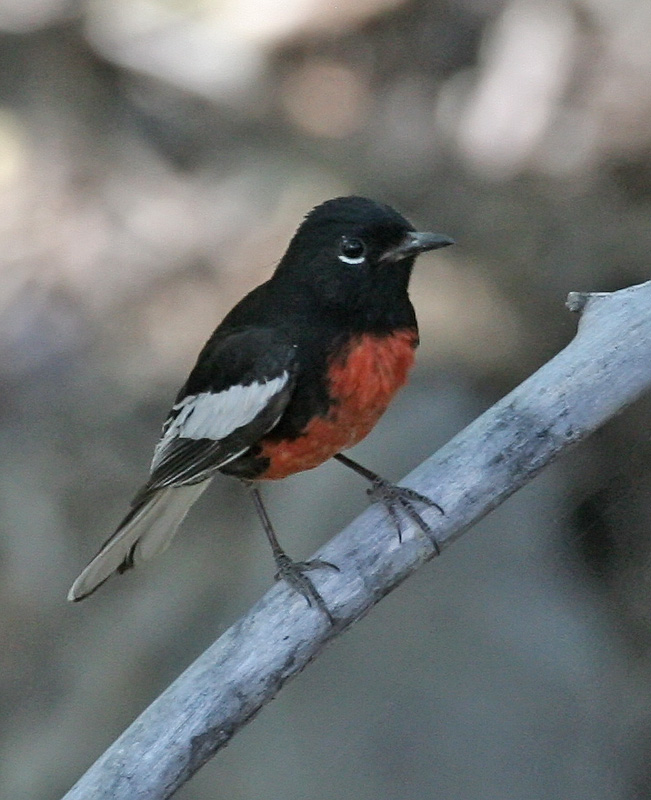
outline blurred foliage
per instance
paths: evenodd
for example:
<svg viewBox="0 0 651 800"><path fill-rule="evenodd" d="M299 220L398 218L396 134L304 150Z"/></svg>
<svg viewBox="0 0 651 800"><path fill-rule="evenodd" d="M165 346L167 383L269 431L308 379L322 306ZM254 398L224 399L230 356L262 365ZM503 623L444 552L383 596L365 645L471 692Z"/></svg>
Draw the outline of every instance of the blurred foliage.
<svg viewBox="0 0 651 800"><path fill-rule="evenodd" d="M419 261L412 288L424 340L414 380L358 454L387 477L397 478L557 351L572 336L576 322L562 307L568 290L610 290L648 278L651 247L651 5L645 0L354 0L336 5L322 0L3 0L0 9L0 359L2 390L0 694L0 796L20 800L58 798L140 710L271 583L272 563L243 492L227 479L216 481L169 552L146 568L113 582L81 607L64 604L68 585L114 526L146 472L150 452L172 397L215 323L243 293L268 276L305 211L331 195L360 192L393 204L420 226L453 235L459 246ZM468 537L394 594L313 666L178 795L187 798L424 798L641 798L650 796L648 753L651 736L649 520L651 516L650 405L646 400L605 428L479 525L482 535ZM331 464L265 489L288 551L305 556L363 507L363 487Z"/></svg>

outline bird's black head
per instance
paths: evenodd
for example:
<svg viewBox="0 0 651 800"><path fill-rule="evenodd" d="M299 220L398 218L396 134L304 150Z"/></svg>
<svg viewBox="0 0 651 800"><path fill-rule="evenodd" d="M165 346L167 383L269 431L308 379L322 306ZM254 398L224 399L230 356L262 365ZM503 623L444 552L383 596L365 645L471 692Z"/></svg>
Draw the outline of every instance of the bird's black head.
<svg viewBox="0 0 651 800"><path fill-rule="evenodd" d="M329 200L310 211L292 239L285 255L277 268L276 276L309 288L319 301L328 307L349 313L362 310L369 319L407 298L407 289L414 260L419 253L453 244L449 237L428 233L418 233L406 219L391 207L363 197L349 196Z"/></svg>

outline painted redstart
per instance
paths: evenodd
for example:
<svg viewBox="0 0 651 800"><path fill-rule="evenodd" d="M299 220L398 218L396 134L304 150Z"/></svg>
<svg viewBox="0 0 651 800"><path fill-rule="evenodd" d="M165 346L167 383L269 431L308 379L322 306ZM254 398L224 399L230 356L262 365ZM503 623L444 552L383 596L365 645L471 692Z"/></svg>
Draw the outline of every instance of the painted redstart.
<svg viewBox="0 0 651 800"><path fill-rule="evenodd" d="M238 478L248 486L273 552L278 576L331 617L323 600L306 573L311 569L336 566L324 561L294 562L283 552L263 505L257 482L277 479L316 467L332 456L371 482L370 499L384 503L400 532L400 513L407 513L436 544L432 531L415 509L415 502L439 508L432 500L412 490L391 484L341 453L367 436L407 377L418 342L417 320L407 290L416 255L453 244L447 236L419 232L391 207L357 196L332 199L313 209L299 227L272 277L249 293L230 311L205 345L192 372L177 397L155 450L149 479L134 498L129 513L71 587L68 599L76 601L88 596L114 572L122 572L164 550L190 508L217 472Z"/></svg>

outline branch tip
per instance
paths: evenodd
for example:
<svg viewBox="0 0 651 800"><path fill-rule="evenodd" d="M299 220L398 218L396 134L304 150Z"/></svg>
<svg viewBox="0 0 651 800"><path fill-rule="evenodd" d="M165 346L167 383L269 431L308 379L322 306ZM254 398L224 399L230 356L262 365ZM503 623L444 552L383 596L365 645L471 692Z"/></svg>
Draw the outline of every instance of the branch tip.
<svg viewBox="0 0 651 800"><path fill-rule="evenodd" d="M591 297L593 293L585 292L580 292L574 291L569 293L566 302L566 307L572 312L577 313L581 313L584 309L588 301Z"/></svg>

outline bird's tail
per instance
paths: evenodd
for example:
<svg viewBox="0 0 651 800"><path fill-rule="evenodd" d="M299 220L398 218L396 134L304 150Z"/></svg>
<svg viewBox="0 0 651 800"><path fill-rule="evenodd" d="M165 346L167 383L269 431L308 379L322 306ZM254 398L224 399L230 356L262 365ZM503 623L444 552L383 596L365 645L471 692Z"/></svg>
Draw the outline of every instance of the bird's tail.
<svg viewBox="0 0 651 800"><path fill-rule="evenodd" d="M115 532L104 544L98 553L74 582L67 597L72 601L79 601L93 592L115 572L122 572L138 563L149 559L166 549L180 524L193 504L210 482L206 480L200 483L184 486L168 487L137 497L132 508Z"/></svg>

